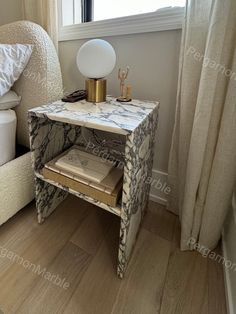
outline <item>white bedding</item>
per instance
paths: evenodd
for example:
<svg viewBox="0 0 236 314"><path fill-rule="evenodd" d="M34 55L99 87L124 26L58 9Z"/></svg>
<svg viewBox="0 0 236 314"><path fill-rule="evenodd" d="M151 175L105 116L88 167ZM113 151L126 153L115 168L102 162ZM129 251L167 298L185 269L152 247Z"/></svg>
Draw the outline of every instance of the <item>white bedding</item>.
<svg viewBox="0 0 236 314"><path fill-rule="evenodd" d="M17 123L15 111L11 110L0 110L0 166L10 161L15 158L16 132L16 123Z"/></svg>
<svg viewBox="0 0 236 314"><path fill-rule="evenodd" d="M28 45L16 44L12 45L6 44L0 44L0 96L2 96L9 91L13 84L17 81L24 70L30 59L33 49L33 45Z"/></svg>

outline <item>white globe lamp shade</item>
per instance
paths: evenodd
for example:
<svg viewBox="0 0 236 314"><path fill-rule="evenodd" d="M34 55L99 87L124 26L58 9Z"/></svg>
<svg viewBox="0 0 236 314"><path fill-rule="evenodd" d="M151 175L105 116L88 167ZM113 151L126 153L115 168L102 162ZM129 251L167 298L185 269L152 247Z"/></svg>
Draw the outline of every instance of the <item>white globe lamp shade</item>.
<svg viewBox="0 0 236 314"><path fill-rule="evenodd" d="M98 39L89 40L89 41L82 45L78 52L77 57L77 65L79 70L85 77L93 79L99 79L103 78L111 73L115 66L116 62L116 54L114 49L111 44L104 40Z"/></svg>

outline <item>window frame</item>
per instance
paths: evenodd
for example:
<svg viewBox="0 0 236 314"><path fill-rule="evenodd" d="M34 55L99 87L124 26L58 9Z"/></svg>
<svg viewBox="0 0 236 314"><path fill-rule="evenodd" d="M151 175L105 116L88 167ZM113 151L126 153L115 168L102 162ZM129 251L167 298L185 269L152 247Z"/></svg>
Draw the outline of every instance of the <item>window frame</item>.
<svg viewBox="0 0 236 314"><path fill-rule="evenodd" d="M170 7L161 9L155 12L147 13L124 17L110 19L99 21L95 21L84 23L63 26L62 19L62 0L58 0L58 19L59 37L59 41L63 41L83 39L111 36L124 35L141 33L170 30L181 29L183 24L185 8L183 7Z"/></svg>

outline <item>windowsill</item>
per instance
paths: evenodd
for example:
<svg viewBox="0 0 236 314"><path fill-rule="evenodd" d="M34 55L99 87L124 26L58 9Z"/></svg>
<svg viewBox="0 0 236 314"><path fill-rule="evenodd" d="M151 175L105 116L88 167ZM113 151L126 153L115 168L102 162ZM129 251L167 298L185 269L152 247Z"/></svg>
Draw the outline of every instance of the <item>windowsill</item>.
<svg viewBox="0 0 236 314"><path fill-rule="evenodd" d="M126 17L117 18L108 20L98 21L74 25L69 26L59 27L59 41L77 40L80 39L100 37L123 35L141 33L160 31L170 30L177 29L181 29L184 17L184 8L177 7L175 8L169 8L161 9L156 12L137 15Z"/></svg>

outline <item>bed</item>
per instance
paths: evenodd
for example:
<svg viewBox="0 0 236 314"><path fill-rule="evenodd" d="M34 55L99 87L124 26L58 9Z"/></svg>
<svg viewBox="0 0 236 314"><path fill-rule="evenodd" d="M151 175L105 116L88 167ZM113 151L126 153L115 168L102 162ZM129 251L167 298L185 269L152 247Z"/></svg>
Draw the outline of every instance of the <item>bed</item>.
<svg viewBox="0 0 236 314"><path fill-rule="evenodd" d="M15 155L15 138L17 121L16 114L14 110L1 110L0 113L0 166L4 165L5 163L14 159Z"/></svg>
<svg viewBox="0 0 236 314"><path fill-rule="evenodd" d="M21 21L5 25L0 27L0 43L11 44L18 43L34 45L34 50L30 60L23 74L14 86L13 89L18 95L22 97L21 104L16 108L17 126L17 130L16 134L17 140L17 158L0 166L0 225L7 221L11 217L30 202L34 199L34 188L33 173L31 165L31 156L29 150L29 139L28 132L27 113L29 109L61 98L62 94L62 82L61 71L57 54L52 42L46 32L39 26L33 23L26 21ZM10 134L5 127L5 131L10 139ZM7 153L10 153L10 147Z"/></svg>

